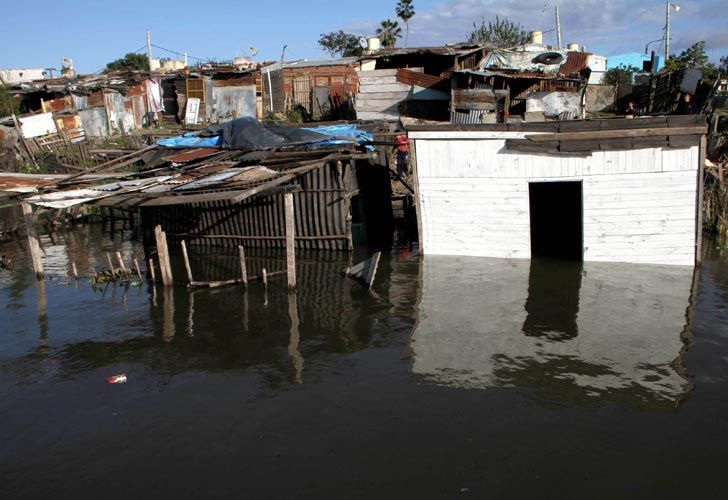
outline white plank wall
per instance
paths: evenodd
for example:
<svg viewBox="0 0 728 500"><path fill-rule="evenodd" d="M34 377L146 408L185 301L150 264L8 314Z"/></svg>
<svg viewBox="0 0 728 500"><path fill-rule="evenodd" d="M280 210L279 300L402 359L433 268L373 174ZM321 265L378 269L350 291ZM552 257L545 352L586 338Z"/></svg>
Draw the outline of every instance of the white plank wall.
<svg viewBox="0 0 728 500"><path fill-rule="evenodd" d="M698 147L675 149L653 148L627 151L597 152L587 157L542 155L507 152L503 139L417 139L417 133L412 133L415 142L422 228L421 242L424 254L482 256L508 258L530 258L529 182L558 181L583 181L584 259L590 261L693 265L696 233L697 172L699 160Z"/></svg>
<svg viewBox="0 0 728 500"><path fill-rule="evenodd" d="M358 120L388 120L393 121L399 119L398 104L412 96L413 86L397 82L397 69L383 70L358 71L359 85L355 106Z"/></svg>

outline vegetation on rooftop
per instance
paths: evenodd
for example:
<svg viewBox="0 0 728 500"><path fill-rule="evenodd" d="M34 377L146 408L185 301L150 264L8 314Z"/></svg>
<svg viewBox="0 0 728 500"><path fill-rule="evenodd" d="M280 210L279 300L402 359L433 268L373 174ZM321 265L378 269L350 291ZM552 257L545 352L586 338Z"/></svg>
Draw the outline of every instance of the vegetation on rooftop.
<svg viewBox="0 0 728 500"><path fill-rule="evenodd" d="M503 48L507 48L525 44L530 40L530 34L520 23L496 16L495 20L486 22L483 17L479 26L473 22L473 30L469 36L469 43L490 44L496 47Z"/></svg>
<svg viewBox="0 0 728 500"><path fill-rule="evenodd" d="M127 53L124 57L115 60L107 64L105 71L120 71L149 70L149 63L146 55L134 53Z"/></svg>
<svg viewBox="0 0 728 500"><path fill-rule="evenodd" d="M342 30L321 34L318 43L324 50L328 52L331 58L338 56L343 57L359 56L363 53L363 49L359 43L359 37L355 35L346 33Z"/></svg>

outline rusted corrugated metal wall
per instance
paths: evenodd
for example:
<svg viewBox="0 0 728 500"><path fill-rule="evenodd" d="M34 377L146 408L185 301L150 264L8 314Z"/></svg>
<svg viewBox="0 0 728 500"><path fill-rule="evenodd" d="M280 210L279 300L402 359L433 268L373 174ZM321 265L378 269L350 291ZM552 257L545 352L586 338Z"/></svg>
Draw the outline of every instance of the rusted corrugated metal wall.
<svg viewBox="0 0 728 500"><path fill-rule="evenodd" d="M142 208L142 216L146 235L157 223L162 226L170 239L177 241L184 238L189 245L223 246L228 247L241 245L253 248L285 248L284 202L281 194L258 197L238 204L221 201L182 205ZM296 179L295 184L302 190L294 193L296 236L296 248L327 250L348 250L351 245L351 223L349 219L350 193L357 189L356 176L350 163L330 162Z"/></svg>

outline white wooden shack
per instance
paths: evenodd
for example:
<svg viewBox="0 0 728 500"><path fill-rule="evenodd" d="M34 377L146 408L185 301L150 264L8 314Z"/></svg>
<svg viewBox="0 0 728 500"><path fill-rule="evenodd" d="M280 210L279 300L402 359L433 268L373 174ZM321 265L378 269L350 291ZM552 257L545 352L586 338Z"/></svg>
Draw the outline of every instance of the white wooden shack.
<svg viewBox="0 0 728 500"><path fill-rule="evenodd" d="M634 119L611 119L557 122L481 125L435 125L410 127L408 131L414 146L414 172L421 251L425 254L483 256L505 258L529 258L533 255L546 255L580 260L656 264L693 265L699 252L701 182L706 126L704 116L671 116Z"/></svg>

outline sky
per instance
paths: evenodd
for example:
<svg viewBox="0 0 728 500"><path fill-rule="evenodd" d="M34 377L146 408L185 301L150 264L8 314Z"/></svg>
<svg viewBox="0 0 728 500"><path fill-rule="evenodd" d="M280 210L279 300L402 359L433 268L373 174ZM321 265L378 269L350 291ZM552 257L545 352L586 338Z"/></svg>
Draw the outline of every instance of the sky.
<svg viewBox="0 0 728 500"><path fill-rule="evenodd" d="M209 3L184 0L127 0L110 4L86 0L35 0L31 2L7 2L3 9L3 43L0 49L0 68L59 68L64 57L72 58L77 72L91 73L101 70L106 63L133 51L145 52L145 30L150 28L153 45L202 59L230 60L237 55L250 55L249 46L258 48L257 61L280 59L283 45L287 45L286 59L328 59L317 43L320 34L340 29L361 36L372 36L380 21L387 18L395 19L395 0L374 0L347 3L340 0L274 1L217 0ZM562 0L555 2L540 0L414 0L416 14L410 22L409 46L429 46L466 41L474 22L493 20L496 15L520 22L527 30L542 29L545 43L556 45L554 6L560 6L563 43L579 43L590 52L606 56L628 52L643 52L646 43L664 37L665 2L650 0ZM728 54L728 0L676 0L681 11L672 13L671 32L671 52L678 53L696 41L705 40L710 58L715 61ZM175 54L154 47L154 56L176 58ZM662 50L660 41L650 44L650 49ZM404 46L404 38L397 45Z"/></svg>

